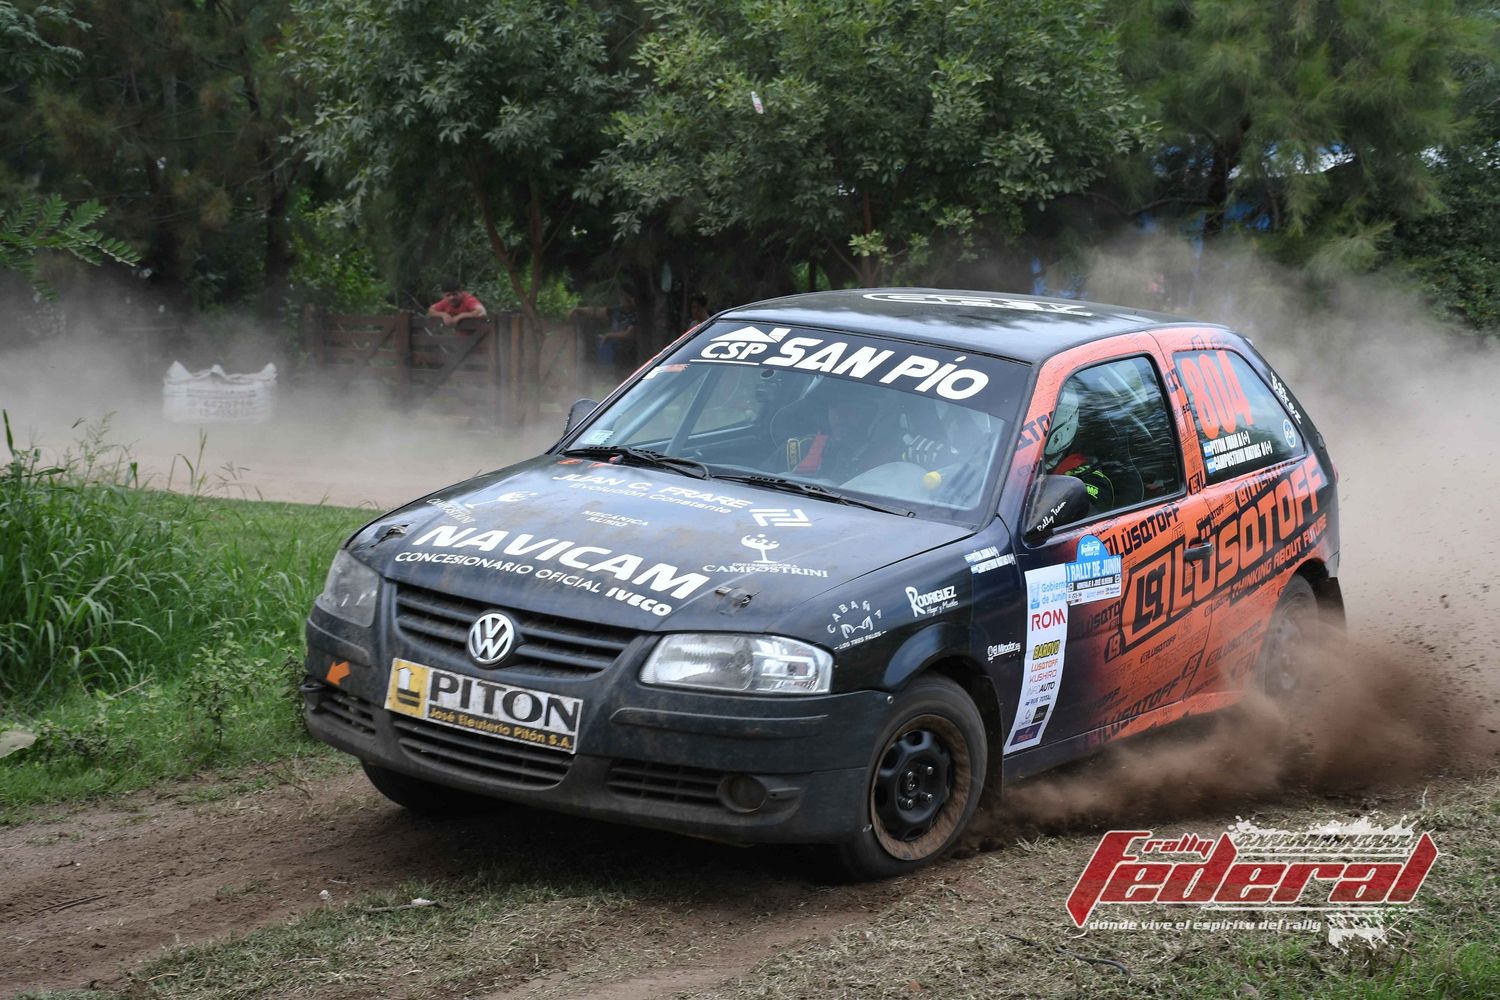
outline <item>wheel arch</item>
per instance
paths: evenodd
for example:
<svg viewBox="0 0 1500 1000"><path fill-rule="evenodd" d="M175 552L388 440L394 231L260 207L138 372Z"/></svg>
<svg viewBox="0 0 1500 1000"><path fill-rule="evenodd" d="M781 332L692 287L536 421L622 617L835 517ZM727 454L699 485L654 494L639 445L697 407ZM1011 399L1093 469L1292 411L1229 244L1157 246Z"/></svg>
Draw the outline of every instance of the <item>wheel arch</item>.
<svg viewBox="0 0 1500 1000"><path fill-rule="evenodd" d="M971 632L954 621L936 623L910 637L893 655L884 674L882 686L887 690L899 691L924 674L933 673L946 677L959 685L973 700L984 722L989 769L986 784L994 787L998 782L1004 740L1008 730L1002 703L993 678L969 652L972 642Z"/></svg>
<svg viewBox="0 0 1500 1000"><path fill-rule="evenodd" d="M1344 601L1337 578L1330 575L1324 562L1319 559L1308 559L1299 566L1296 573L1306 579L1312 588L1315 596L1320 617L1342 631L1346 622Z"/></svg>
<svg viewBox="0 0 1500 1000"><path fill-rule="evenodd" d="M1006 732L1004 714L995 686L988 673L970 658L959 656L948 656L930 664L922 673L941 675L957 683L974 701L985 726L988 763L986 789L998 787L1002 770L1000 764Z"/></svg>

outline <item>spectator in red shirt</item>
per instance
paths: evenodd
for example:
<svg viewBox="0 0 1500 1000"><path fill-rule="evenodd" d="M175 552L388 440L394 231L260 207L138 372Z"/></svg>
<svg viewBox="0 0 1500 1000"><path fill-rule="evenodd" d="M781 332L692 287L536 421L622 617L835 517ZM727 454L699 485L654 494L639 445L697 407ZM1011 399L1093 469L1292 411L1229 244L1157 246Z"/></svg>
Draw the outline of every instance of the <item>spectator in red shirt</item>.
<svg viewBox="0 0 1500 1000"><path fill-rule="evenodd" d="M463 289L462 284L454 279L444 280L442 287L443 297L429 307L427 316L441 318L445 325L452 326L465 319L482 318L487 315L485 307L475 296Z"/></svg>

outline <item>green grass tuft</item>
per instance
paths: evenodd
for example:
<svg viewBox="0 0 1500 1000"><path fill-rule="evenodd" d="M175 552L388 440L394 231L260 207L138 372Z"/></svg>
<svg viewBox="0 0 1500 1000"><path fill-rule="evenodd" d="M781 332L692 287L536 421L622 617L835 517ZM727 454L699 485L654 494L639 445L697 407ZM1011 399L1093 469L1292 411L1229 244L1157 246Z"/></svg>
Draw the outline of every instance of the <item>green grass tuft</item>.
<svg viewBox="0 0 1500 1000"><path fill-rule="evenodd" d="M38 737L33 745L0 760L0 822L15 821L16 808L111 790L125 790L212 766L286 753L300 729L294 695L301 674L302 624L339 544L369 513L346 508L229 500L155 490L141 482L126 452L105 442L106 426L87 428L80 446L56 463L44 463L38 449L17 449L5 420L9 461L0 474L0 726L28 729Z"/></svg>

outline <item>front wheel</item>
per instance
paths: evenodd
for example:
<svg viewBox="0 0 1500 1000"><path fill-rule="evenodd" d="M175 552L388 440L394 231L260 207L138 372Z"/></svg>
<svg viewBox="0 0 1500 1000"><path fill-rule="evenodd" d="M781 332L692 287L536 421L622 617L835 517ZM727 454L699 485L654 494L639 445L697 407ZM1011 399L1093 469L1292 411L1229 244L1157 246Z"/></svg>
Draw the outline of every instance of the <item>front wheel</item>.
<svg viewBox="0 0 1500 1000"><path fill-rule="evenodd" d="M889 877L927 865L955 844L977 807L987 770L987 746L984 723L971 697L955 682L939 675L921 677L896 697L876 745L875 756L869 768L861 813L865 826L855 837L836 848L837 859L847 876L860 880Z"/></svg>

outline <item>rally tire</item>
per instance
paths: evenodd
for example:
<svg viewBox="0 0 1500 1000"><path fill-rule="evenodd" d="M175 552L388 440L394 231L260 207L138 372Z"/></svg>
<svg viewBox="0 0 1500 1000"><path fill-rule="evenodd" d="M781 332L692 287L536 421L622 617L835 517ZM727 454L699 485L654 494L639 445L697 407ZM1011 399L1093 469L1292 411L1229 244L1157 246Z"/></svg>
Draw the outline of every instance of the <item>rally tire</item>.
<svg viewBox="0 0 1500 1000"><path fill-rule="evenodd" d="M1292 576L1282 593L1265 635L1255 669L1255 683L1264 694L1276 701L1286 701L1305 689L1310 682L1315 648L1320 632L1319 610L1315 593L1306 578L1298 574Z"/></svg>
<svg viewBox="0 0 1500 1000"><path fill-rule="evenodd" d="M461 817L484 809L494 804L492 800L434 783L367 762L361 762L364 772L373 786L390 801L415 814L434 818L447 817Z"/></svg>
<svg viewBox="0 0 1500 1000"><path fill-rule="evenodd" d="M896 876L929 864L955 845L978 807L987 769L987 737L982 717L970 696L950 678L924 674L895 697L874 746L861 801L862 830L834 849L836 863L847 878L860 881Z"/></svg>

